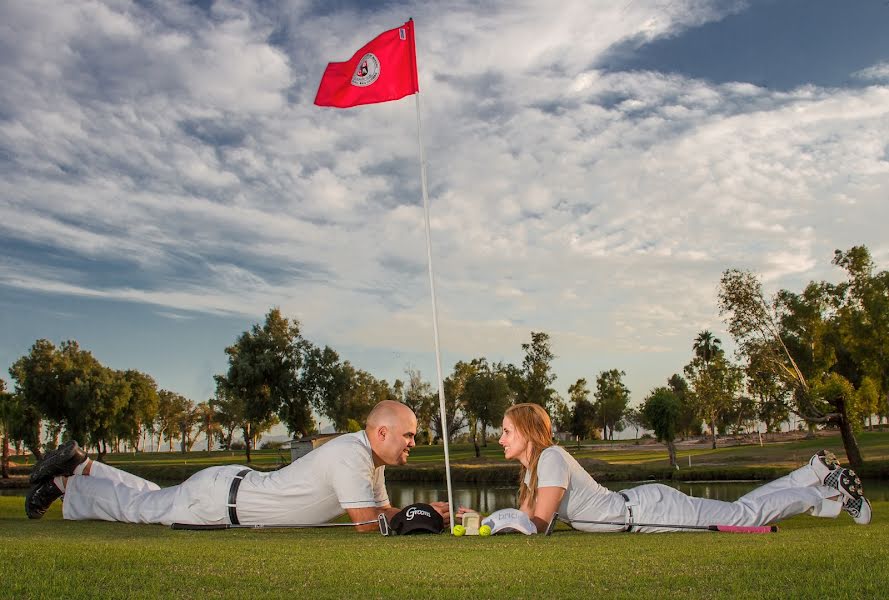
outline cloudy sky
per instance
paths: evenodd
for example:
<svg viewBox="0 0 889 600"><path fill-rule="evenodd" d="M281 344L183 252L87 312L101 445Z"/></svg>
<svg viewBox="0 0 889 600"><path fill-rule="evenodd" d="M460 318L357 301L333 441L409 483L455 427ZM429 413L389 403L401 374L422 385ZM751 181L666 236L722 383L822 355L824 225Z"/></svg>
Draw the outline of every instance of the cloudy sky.
<svg viewBox="0 0 889 600"><path fill-rule="evenodd" d="M866 244L882 269L889 268L889 34L889 4L883 0L603 0L508 2L229 1L157 2L28 0L0 3L0 362L3 372L39 338L77 340L110 367L143 369L165 387L201 402L213 394L212 375L226 370L224 348L274 306L301 321L306 338L333 347L354 364L392 382L409 365L435 379L414 99L344 110L317 108L312 102L326 62L344 60L375 35L414 17L444 369L478 356L518 363L532 330L551 334L558 390L610 368L623 369L635 403L688 362L694 335L706 327L728 342L716 306L717 279L726 267L749 268L761 274L769 291L842 276L830 263L834 249Z"/></svg>

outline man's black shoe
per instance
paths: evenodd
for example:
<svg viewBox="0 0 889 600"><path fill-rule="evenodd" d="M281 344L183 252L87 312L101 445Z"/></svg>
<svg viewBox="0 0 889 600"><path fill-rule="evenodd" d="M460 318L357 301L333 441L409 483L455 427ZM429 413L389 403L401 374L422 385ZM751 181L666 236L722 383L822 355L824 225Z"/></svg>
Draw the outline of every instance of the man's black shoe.
<svg viewBox="0 0 889 600"><path fill-rule="evenodd" d="M37 485L32 487L26 497L25 506L25 510L26 514L29 519L41 519L53 502L64 495L51 479Z"/></svg>
<svg viewBox="0 0 889 600"><path fill-rule="evenodd" d="M73 439L61 445L55 450L46 453L43 459L35 465L30 476L30 482L35 485L59 476L72 476L75 468L87 459L87 455Z"/></svg>

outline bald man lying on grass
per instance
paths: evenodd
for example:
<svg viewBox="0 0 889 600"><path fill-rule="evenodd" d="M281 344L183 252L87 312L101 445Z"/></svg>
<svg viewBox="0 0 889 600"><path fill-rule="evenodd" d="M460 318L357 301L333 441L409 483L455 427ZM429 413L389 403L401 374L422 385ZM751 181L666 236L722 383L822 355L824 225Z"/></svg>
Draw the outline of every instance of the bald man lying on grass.
<svg viewBox="0 0 889 600"><path fill-rule="evenodd" d="M346 512L354 523L375 520L382 513L389 519L400 510L390 505L384 478L385 465L404 465L414 444L418 421L410 408L398 402L384 401L375 406L368 417L366 430L340 436L280 470L266 473L235 465L212 467L200 471L181 484L166 488L105 464L92 461L74 440L47 454L35 467L31 476L32 487L26 499L26 514L31 519L40 519L53 502L63 496L63 517L72 520L101 520L133 523L243 524L322 524ZM450 508L446 502L431 503L448 525ZM360 531L376 531L377 524L355 526Z"/></svg>

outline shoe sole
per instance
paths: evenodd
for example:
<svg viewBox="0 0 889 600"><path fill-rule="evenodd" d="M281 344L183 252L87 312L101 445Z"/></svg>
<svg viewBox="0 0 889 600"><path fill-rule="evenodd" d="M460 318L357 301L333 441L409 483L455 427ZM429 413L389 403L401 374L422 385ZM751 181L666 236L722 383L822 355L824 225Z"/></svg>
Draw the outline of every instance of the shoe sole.
<svg viewBox="0 0 889 600"><path fill-rule="evenodd" d="M810 459L809 464L815 473L821 480L822 484L831 487L836 487L832 482L831 477L838 473L841 467L839 462L835 454L826 450L820 451Z"/></svg>
<svg viewBox="0 0 889 600"><path fill-rule="evenodd" d="M856 524L863 525L867 525L870 523L872 516L872 508L868 499L862 496L857 500L850 501L843 505L843 510L846 512L852 517ZM867 520L862 520L861 514L864 507L866 505L868 514ZM857 503L861 506L855 507L848 506L853 503Z"/></svg>
<svg viewBox="0 0 889 600"><path fill-rule="evenodd" d="M824 480L824 485L836 489L841 492L846 501L853 501L864 497L863 487L860 479L853 469L840 468L830 473Z"/></svg>
<svg viewBox="0 0 889 600"><path fill-rule="evenodd" d="M825 450L817 454L822 462L830 471L834 471L840 467L840 464L837 457L833 452Z"/></svg>
<svg viewBox="0 0 889 600"><path fill-rule="evenodd" d="M78 447L75 441L72 440L63 444L53 451L47 453L43 460L36 465L32 471L29 480L32 485L36 485L52 477L62 474L57 472L64 464L72 459L75 455Z"/></svg>

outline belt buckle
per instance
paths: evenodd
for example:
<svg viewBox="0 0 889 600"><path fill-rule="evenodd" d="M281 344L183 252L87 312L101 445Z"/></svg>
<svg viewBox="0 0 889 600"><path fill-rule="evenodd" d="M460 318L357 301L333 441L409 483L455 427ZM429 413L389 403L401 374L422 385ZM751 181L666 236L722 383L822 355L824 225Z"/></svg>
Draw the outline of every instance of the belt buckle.
<svg viewBox="0 0 889 600"><path fill-rule="evenodd" d="M626 514L626 519L627 523L624 532L632 532L633 526L633 512L632 508L630 504L630 498L623 492L619 492L625 502Z"/></svg>

